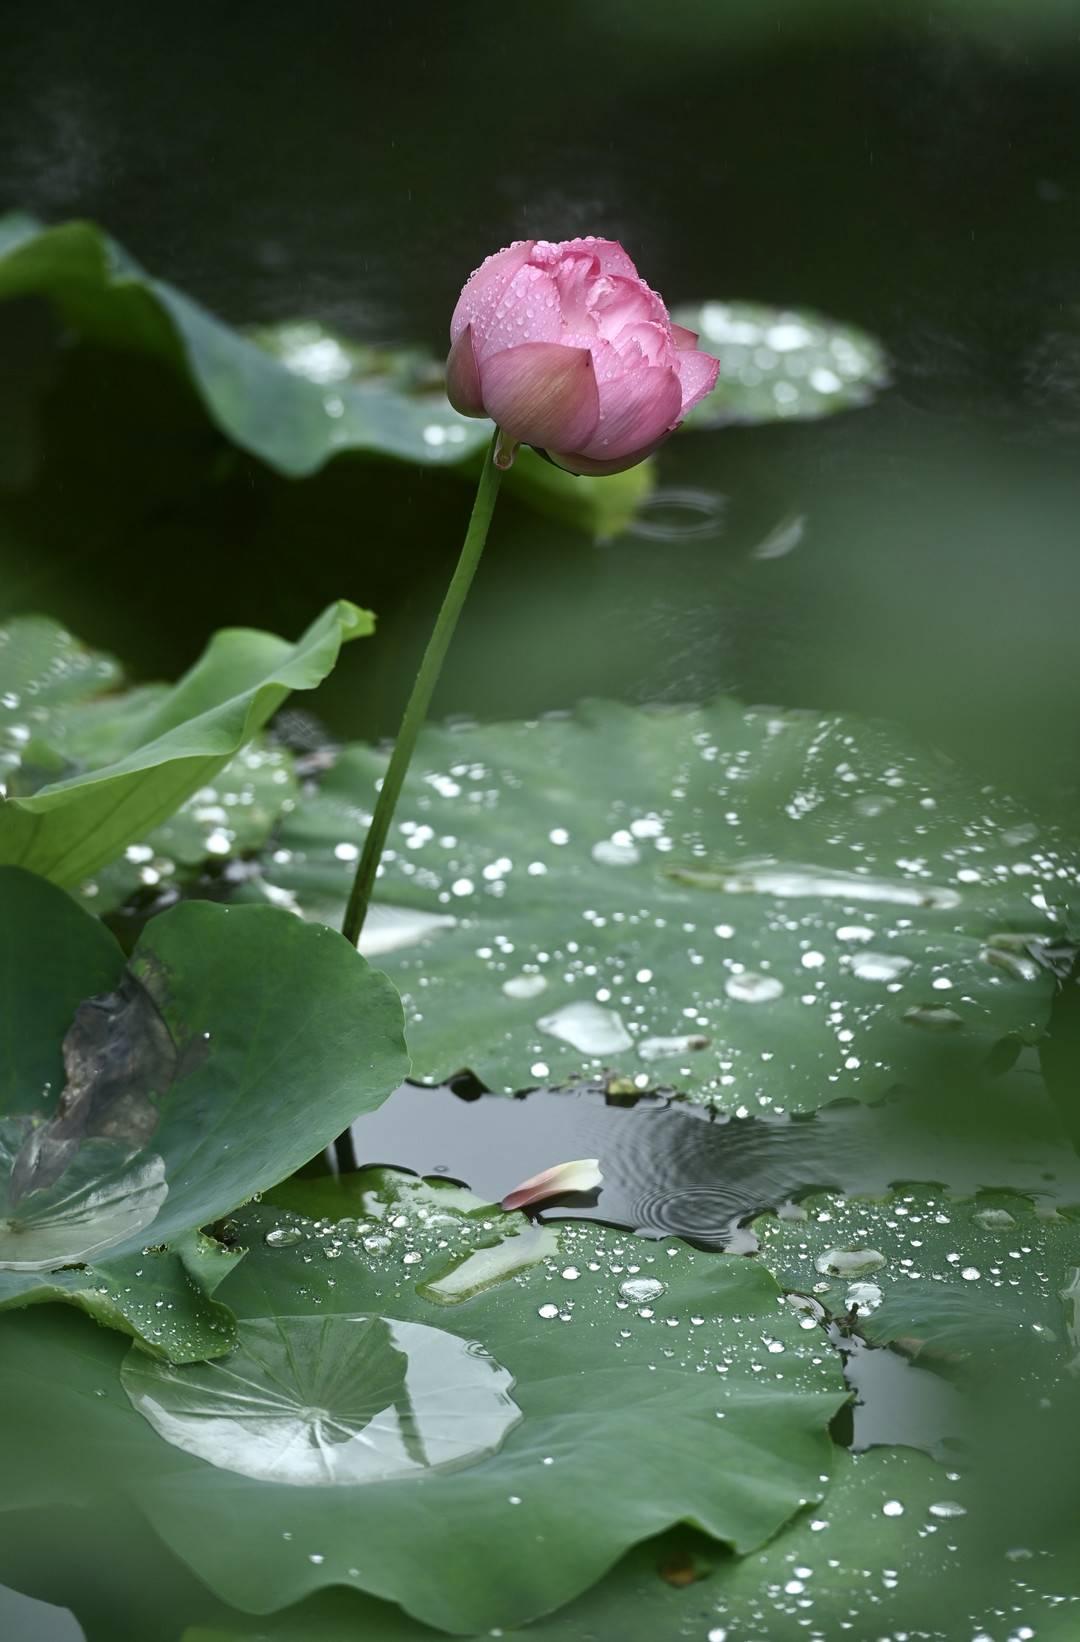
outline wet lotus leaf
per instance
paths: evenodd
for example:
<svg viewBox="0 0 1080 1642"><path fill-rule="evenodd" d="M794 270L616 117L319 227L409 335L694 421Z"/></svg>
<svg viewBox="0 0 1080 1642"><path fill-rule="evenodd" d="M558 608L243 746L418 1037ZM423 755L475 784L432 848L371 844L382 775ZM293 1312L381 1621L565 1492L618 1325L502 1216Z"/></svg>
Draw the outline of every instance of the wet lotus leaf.
<svg viewBox="0 0 1080 1642"><path fill-rule="evenodd" d="M296 1169L329 1142L357 1110L378 1105L407 1072L398 999L387 979L358 959L339 935L271 908L227 908L204 902L186 902L150 921L126 966L113 938L57 888L18 869L0 869L0 918L8 992L2 1025L11 1075L1 1088L0 1299L33 1301L50 1285L106 1319L115 1310L131 1323L174 1306L191 1279L207 1295L225 1270L211 1248L191 1244L189 1236ZM186 1321L188 1336L138 1329L149 1344L193 1353L189 1333L196 1325L221 1339L215 1311ZM171 1244L181 1267L121 1263L150 1245ZM48 1043L32 1041L39 1032L56 1034Z"/></svg>
<svg viewBox="0 0 1080 1642"><path fill-rule="evenodd" d="M27 1619L19 1629L20 1613L5 1606L5 1590L0 1586L0 1633L7 1642L175 1642L184 1626L212 1620L220 1607L182 1564L168 1553L132 1506L115 1497L91 1510L74 1507L5 1512L0 1551L0 1580L42 1605L26 1608Z"/></svg>
<svg viewBox="0 0 1080 1642"><path fill-rule="evenodd" d="M850 1315L860 1333L875 1343L895 1342L928 1358L973 1359L976 1370L994 1372L995 1353L1025 1347L1028 1362L1050 1376L1080 1361L1080 1210L1035 1209L1029 1199L1001 1191L959 1200L925 1189L906 1188L878 1201L829 1195L807 1199L802 1208L803 1219L763 1217L754 1223L764 1261L783 1286L815 1295L835 1316Z"/></svg>
<svg viewBox="0 0 1080 1642"><path fill-rule="evenodd" d="M103 925L86 914L65 894L32 875L16 869L0 868L0 1041L0 1114L24 1114L44 1121L51 1115L64 1082L63 1043L78 1008L87 998L108 993L121 983L125 959L115 939Z"/></svg>
<svg viewBox="0 0 1080 1642"><path fill-rule="evenodd" d="M838 1451L826 1500L806 1510L761 1551L742 1559L725 1557L700 1536L679 1528L632 1550L591 1592L517 1634L547 1642L666 1642L670 1636L729 1642L832 1642L839 1636L892 1637L904 1631L932 1642L997 1635L1004 1612L1010 1625L1001 1635L1020 1642L1028 1628L1041 1642L1074 1642L1080 1601L1075 1555L1032 1551L1027 1535L1005 1540L994 1529L994 1498L966 1469L959 1475L907 1449L875 1449L855 1457ZM344 1589L328 1590L275 1614L254 1616L223 1607L210 1614L195 1589L177 1592L174 1614L203 1613L183 1631L181 1642L431 1642L438 1633L389 1604ZM78 1613L94 1599L67 1577L61 1595ZM159 1543L144 1534L146 1547L169 1573ZM7 1514L8 1534L18 1546L22 1521ZM26 1582L25 1551L10 1577ZM105 1553L109 1542L98 1532L96 1548ZM122 1577L122 1564L109 1563L113 1578ZM80 1520L69 1512L64 1522L80 1528ZM56 1594L56 1573L44 1589Z"/></svg>
<svg viewBox="0 0 1080 1642"><path fill-rule="evenodd" d="M1023 1638L1025 1619L1043 1636L1043 1615L1057 1600L1070 1604L1074 1626L1078 1603L1074 1568L1061 1566L1062 1558L1010 1561L1001 1542L986 1543L993 1515L975 1477L946 1468L910 1450L874 1448L861 1455L838 1454L826 1502L806 1512L759 1553L742 1559L714 1559L699 1539L680 1534L634 1553L582 1600L535 1627L537 1642L579 1642L580 1637L617 1635L626 1642L655 1642L658 1637L690 1635L717 1642L832 1642L844 1636L873 1639L908 1635L938 1642L997 1635L1002 1608L1007 1606L1009 1629L1000 1635ZM682 1588L663 1575L688 1560L697 1578ZM310 1642L337 1642L332 1633L315 1631Z"/></svg>
<svg viewBox="0 0 1080 1642"><path fill-rule="evenodd" d="M143 685L121 691L122 671L113 658L85 647L56 622L43 617L19 616L7 622L0 648L0 776L8 796L26 797L53 779L109 765L123 757L140 734L140 721L168 700L170 685ZM201 789L145 838L138 839L79 889L93 912L106 913L140 889L173 884L205 864L250 851L265 841L281 812L293 801L296 785L290 753L258 736L222 769L212 785Z"/></svg>
<svg viewBox="0 0 1080 1642"><path fill-rule="evenodd" d="M145 1155L158 1122L160 1100L182 1073L182 1056L149 989L128 972L110 993L81 1002L63 1042L65 1082L56 1110L48 1117L15 1118L0 1133L0 1152L9 1168L4 1201L9 1215L22 1217L34 1203L41 1205L47 1222L67 1220L88 1195L118 1205L139 1193L166 1195L160 1157ZM132 1168L140 1183L127 1190L121 1180L129 1161L144 1154ZM95 1178L102 1182L101 1194L92 1187Z"/></svg>
<svg viewBox="0 0 1080 1642"><path fill-rule="evenodd" d="M140 1501L159 1537L223 1600L248 1612L267 1612L341 1583L398 1602L427 1623L465 1633L523 1622L571 1598L600 1576L627 1547L686 1517L741 1553L763 1544L804 1501L821 1498L829 1465L828 1420L845 1399L836 1361L819 1331L805 1329L761 1265L672 1243L660 1246L594 1227L562 1227L560 1252L454 1306L432 1304L421 1291L472 1238L459 1238L460 1209L440 1214L425 1195L397 1200L393 1215L310 1220L262 1203L236 1216L236 1234L250 1252L218 1292L239 1318L239 1353L188 1372L129 1356L123 1369L130 1403L118 1383L120 1352L113 1342L43 1327L40 1315L1 1319L0 1390L18 1432L32 1424L47 1401L56 1455L71 1421L80 1431L79 1455L36 1483L37 1497L86 1502L100 1486L101 1453L110 1453L110 1482ZM397 1480L358 1482L355 1433L395 1461ZM17 1436L0 1493L18 1489L26 1461ZM457 1364L430 1405L423 1381L436 1362ZM441 1463L447 1410L457 1408L456 1455ZM259 1481L268 1453L280 1472L297 1467L288 1481ZM42 1385L41 1361L66 1362L51 1390ZM367 1353L380 1358L378 1375L349 1372ZM288 1425L295 1440L289 1450L267 1439ZM371 1341L367 1319L383 1317L385 1336ZM312 1465L329 1478L318 1486L306 1481ZM212 1430L216 1464L201 1460Z"/></svg>
<svg viewBox="0 0 1080 1642"><path fill-rule="evenodd" d="M0 1271L0 1311L52 1301L73 1304L103 1325L132 1335L144 1350L175 1362L202 1361L232 1350L236 1337L235 1320L229 1308L212 1299L213 1291L245 1251L225 1248L197 1232L174 1239L169 1246L153 1246L121 1258L106 1258L99 1267L91 1263L35 1273Z"/></svg>
<svg viewBox="0 0 1080 1642"><path fill-rule="evenodd" d="M285 1611L266 1616L254 1617L224 1609L206 1624L192 1627L182 1633L180 1642L363 1642L377 1638L379 1642L431 1642L440 1634L390 1604L343 1590L322 1593Z"/></svg>
<svg viewBox="0 0 1080 1642"><path fill-rule="evenodd" d="M0 775L6 793L30 790L64 769L67 759L64 750L56 745L55 723L65 707L115 690L123 675L115 659L82 645L59 624L45 617L19 616L0 628Z"/></svg>
<svg viewBox="0 0 1080 1642"><path fill-rule="evenodd" d="M1036 1636L1064 1642L1074 1636L1080 1602L1073 1569L1059 1556L1034 1559L1022 1546L985 1553L983 1497L967 1475L960 1477L910 1449L876 1449L858 1456L838 1450L825 1503L809 1508L759 1552L742 1558L725 1557L700 1536L681 1529L638 1546L586 1595L520 1633L539 1642L655 1642L681 1636L709 1642L833 1642L840 1636L875 1639L907 1634L935 1642L995 1634L1002 1608L1009 1614L1009 1638ZM432 1631L384 1605L345 1591L332 1591L258 1620L227 1611L184 1633L182 1642L348 1642L369 1637L388 1642L430 1642Z"/></svg>
<svg viewBox="0 0 1080 1642"><path fill-rule="evenodd" d="M445 398L442 366L418 351L368 347L348 342L311 321L288 322L244 336L167 283L150 276L114 241L92 224L76 221L47 229L25 215L0 218L0 299L45 296L78 342L135 354L170 368L192 385L211 421L233 444L289 478L306 478L342 452L360 452L428 465L449 466L469 481L493 431L490 421L460 416ZM507 476L506 485L535 507L593 535L611 535L627 523L654 480L651 463L605 481L539 472L546 464L526 452Z"/></svg>
<svg viewBox="0 0 1080 1642"><path fill-rule="evenodd" d="M2 1119L0 1131L0 1272L46 1272L63 1265L84 1263L100 1253L137 1236L154 1222L169 1191L162 1159L144 1147L85 1135L49 1149L47 1171L35 1168L40 1155L35 1142L51 1125L29 1126L25 1120Z"/></svg>
<svg viewBox="0 0 1080 1642"><path fill-rule="evenodd" d="M395 1169L375 1167L341 1175L290 1179L265 1194L266 1201L299 1215L336 1223L339 1230L352 1233L362 1225L369 1254L390 1246L383 1241L400 1216L415 1228L434 1233L436 1241L417 1292L439 1304L457 1304L558 1254L559 1233L516 1212L504 1212L496 1205L449 1181L424 1178ZM288 1222L270 1234L270 1245L283 1246L299 1237ZM436 1258L439 1248L446 1251L442 1262Z"/></svg>
<svg viewBox="0 0 1080 1642"><path fill-rule="evenodd" d="M168 819L146 836L128 845L121 857L100 869L78 889L88 909L101 916L142 890L166 891L191 879L202 868L221 864L251 852L265 843L278 819L295 801L297 786L291 753L258 737L223 768L211 785L201 788Z"/></svg>
<svg viewBox="0 0 1080 1642"><path fill-rule="evenodd" d="M214 635L200 660L170 690L137 690L114 715L111 704L53 712L40 722L36 716L40 671L23 676L23 666L52 651L44 675L54 693L66 672L74 670L65 688L81 695L95 676L99 685L112 677L108 661L89 657L64 631L15 623L5 631L16 636L21 689L16 687L10 662L0 739L11 750L26 742L20 768L11 769L13 750L7 753L9 794L0 804L0 861L27 868L65 884L78 884L137 840L144 840L194 794L207 786L266 722L291 691L314 688L334 666L342 642L372 632L371 615L342 600L325 611L295 644L256 630L226 629ZM30 772L51 760L63 768L40 786Z"/></svg>
<svg viewBox="0 0 1080 1642"><path fill-rule="evenodd" d="M748 302L707 302L675 308L672 318L699 334L699 347L721 360L721 369L716 387L690 414L683 425L690 430L721 427L733 423L759 423L780 420L810 420L868 404L889 381L886 357L879 343L865 333L804 310L780 310Z"/></svg>
<svg viewBox="0 0 1080 1642"><path fill-rule="evenodd" d="M850 717L742 707L726 699L701 709L650 711L601 702L535 722L425 730L399 806L365 943L403 992L417 1072L438 1081L465 1067L496 1090L600 1077L625 1090L672 1086L739 1112L806 1111L842 1096L873 1100L897 1084L954 1082L1008 1033L1031 1039L1043 1029L1056 983L1042 950L1060 928L1055 906L1075 885L1076 861L1023 810L891 727ZM386 756L355 745L286 819L264 875L272 897L288 893L311 916L338 918Z"/></svg>

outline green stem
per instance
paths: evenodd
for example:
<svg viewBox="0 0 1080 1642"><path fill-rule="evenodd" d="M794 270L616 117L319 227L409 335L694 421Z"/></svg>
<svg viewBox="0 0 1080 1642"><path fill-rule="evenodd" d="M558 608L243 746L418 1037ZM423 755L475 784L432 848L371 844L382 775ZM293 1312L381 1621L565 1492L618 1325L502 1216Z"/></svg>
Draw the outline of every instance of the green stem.
<svg viewBox="0 0 1080 1642"><path fill-rule="evenodd" d="M357 944L367 914L381 856L420 729L424 723L434 688L487 538L502 473L495 459L499 436L497 429L484 461L477 492L461 553L417 675L377 800L349 898L342 929L350 943Z"/></svg>

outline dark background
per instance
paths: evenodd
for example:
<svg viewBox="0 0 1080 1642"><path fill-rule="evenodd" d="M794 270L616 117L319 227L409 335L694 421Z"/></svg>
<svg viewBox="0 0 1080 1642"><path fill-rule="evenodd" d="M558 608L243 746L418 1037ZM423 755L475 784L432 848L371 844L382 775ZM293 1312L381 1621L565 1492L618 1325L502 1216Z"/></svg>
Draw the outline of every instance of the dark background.
<svg viewBox="0 0 1080 1642"><path fill-rule="evenodd" d="M872 407L823 422L677 437L661 456L661 489L692 487L717 501L718 527L700 537L591 543L507 500L436 705L495 717L566 705L586 693L683 700L730 688L750 698L878 711L903 720L1031 794L1072 802L1080 762L1074 644L1080 576L1080 5L1029 0L913 6L870 0L620 0L382 5L92 6L7 0L0 110L0 201L52 220L95 218L149 268L239 325L311 314L362 340L443 347L459 284L486 252L527 233L557 238L590 231L618 236L669 301L731 296L815 308L878 334L893 358L894 387ZM284 481L245 457L226 484L201 485L186 394L137 363L65 348L24 305L0 323L0 347L31 381L38 356L49 361L48 460L33 489L0 511L0 571L5 609L45 608L146 675L175 674L217 624L240 621L294 633L331 596L350 595L380 612L380 638L353 648L321 708L343 733L390 733L457 548L469 492L450 476L347 456L310 481ZM790 516L804 519L803 541L785 559L754 560L752 547Z"/></svg>

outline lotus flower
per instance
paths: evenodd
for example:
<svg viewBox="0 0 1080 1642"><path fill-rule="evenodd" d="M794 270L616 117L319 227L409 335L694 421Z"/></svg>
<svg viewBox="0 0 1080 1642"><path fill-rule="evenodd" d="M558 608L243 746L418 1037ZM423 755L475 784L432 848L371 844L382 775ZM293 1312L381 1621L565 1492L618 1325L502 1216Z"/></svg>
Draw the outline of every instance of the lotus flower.
<svg viewBox="0 0 1080 1642"><path fill-rule="evenodd" d="M523 1182L501 1200L501 1209L508 1211L517 1209L568 1193L589 1191L603 1183L598 1159L582 1159L557 1165Z"/></svg>
<svg viewBox="0 0 1080 1642"><path fill-rule="evenodd" d="M662 299L641 280L631 259L617 242L589 237L564 242L520 241L488 257L463 288L451 321L452 346L447 365L447 390L451 403L464 415L493 418L502 434L497 462L508 466L516 443L527 443L547 453L560 466L578 474L611 474L632 467L652 453L715 384L719 361L697 348L697 334L671 322Z"/></svg>

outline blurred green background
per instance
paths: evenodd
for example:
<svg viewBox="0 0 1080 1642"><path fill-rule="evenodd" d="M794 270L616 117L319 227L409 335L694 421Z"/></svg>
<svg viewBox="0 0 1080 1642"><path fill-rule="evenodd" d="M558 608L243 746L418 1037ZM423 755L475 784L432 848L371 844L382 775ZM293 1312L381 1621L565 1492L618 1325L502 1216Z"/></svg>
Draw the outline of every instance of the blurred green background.
<svg viewBox="0 0 1080 1642"><path fill-rule="evenodd" d="M636 700L690 700L729 688L752 700L852 708L899 718L1031 797L1072 802L1080 772L1074 644L1080 577L1080 11L1072 0L954 0L931 7L890 0L552 0L541 13L525 3L260 5L83 7L46 0L5 13L5 95L0 106L0 204L102 222L143 264L239 325L311 315L362 341L442 349L459 284L486 252L518 236L617 235L669 301L738 297L816 308L877 334L891 354L895 385L871 407L821 422L680 436L660 456L661 503L638 530L598 545L508 500L439 692L437 711L506 717L565 705L590 692ZM348 455L308 481L284 480L245 457L221 470L220 444L190 392L148 363L69 346L44 303L0 306L0 347L7 366L0 402L0 606L52 612L147 676L176 674L218 624L250 622L293 634L333 595L348 595L380 612L380 638L350 653L319 706L341 733L390 733L459 543L469 492L453 476ZM767 552L778 525L797 541L780 557Z"/></svg>

